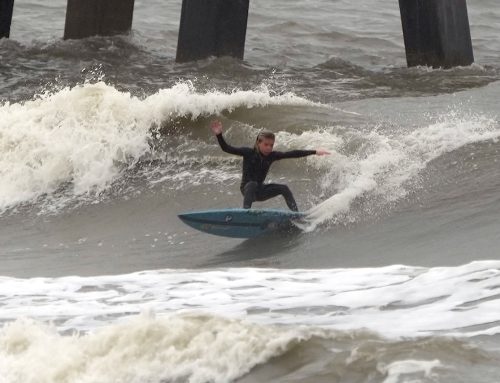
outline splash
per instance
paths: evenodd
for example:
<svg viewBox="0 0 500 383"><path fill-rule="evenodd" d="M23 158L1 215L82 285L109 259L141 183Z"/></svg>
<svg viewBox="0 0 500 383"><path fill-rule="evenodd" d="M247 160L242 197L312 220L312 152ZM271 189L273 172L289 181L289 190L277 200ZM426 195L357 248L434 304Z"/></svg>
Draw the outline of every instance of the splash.
<svg viewBox="0 0 500 383"><path fill-rule="evenodd" d="M428 268L398 265L376 268L306 270L242 269L230 269L195 272L179 270L162 270L112 276L16 279L4 277L0 279L0 297L3 301L1 320L10 321L25 317L57 323L59 331L81 330L86 331L109 325L119 317L133 316L153 308L158 312L177 313L195 311L237 319L245 318L256 323L275 325L283 324L298 326L304 325L345 330L368 329L388 337L422 336L431 335L437 332L452 336L466 337L500 333L499 312L500 261L479 261L457 267Z"/></svg>
<svg viewBox="0 0 500 383"><path fill-rule="evenodd" d="M143 99L138 98L104 83L100 82L93 84L85 84L43 95L33 100L14 104L5 103L0 109L0 212L17 204L34 200L41 196L53 194L62 188L71 190L70 195L76 197L91 193L98 194L107 189L127 169L132 168L145 156L151 153L150 141L153 129L170 120L181 117L193 120L240 108L252 108L275 104L307 104L307 101L291 94L272 96L266 88L250 91L237 91L226 93L216 91L200 93L189 83L180 83Z"/></svg>
<svg viewBox="0 0 500 383"><path fill-rule="evenodd" d="M51 327L28 320L19 320L8 325L0 331L0 375L4 382L48 383L99 382L105 381L114 382L176 382L181 381L193 383L218 382L229 382L249 372L251 368L287 351L293 345L306 339L297 331L280 329L270 326L264 326L207 315L175 315L159 317L142 315L124 323L111 326L89 334L76 334L72 336L61 336Z"/></svg>
<svg viewBox="0 0 500 383"><path fill-rule="evenodd" d="M110 276L17 279L2 276L0 286L3 325L0 329L0 381L7 383L22 382L32 383L121 382L155 382L176 381L199 382L230 382L244 375L258 365L274 363L273 358L286 355L299 365L307 354L313 359L330 351L339 364L332 371L351 366L359 372L356 360L365 364L368 375L377 370L391 383L403 375L419 373L428 376L438 365L436 357L448 359L448 363L474 358L475 362L487 362L489 357L483 353L476 353L464 343L471 337L499 335L500 261L478 261L461 266L428 268L397 265L378 268L289 270L240 268L204 271L162 270ZM498 367L498 357L490 361ZM424 355L432 360L419 359Z"/></svg>
<svg viewBox="0 0 500 383"><path fill-rule="evenodd" d="M319 225L326 222L343 223L357 220L355 213L351 210L354 203L361 199L369 199L384 204L390 203L405 197L411 189L408 186L429 163L439 157L469 144L499 139L500 135L500 128L495 120L481 116L462 117L455 113L450 113L436 122L422 128L409 132L382 133L377 127L369 131L345 131L341 136L335 135L329 140L323 141L323 145L328 145L336 155L317 161L312 161L311 164L325 171L321 185L327 190L334 184L338 190L334 194L308 211L308 224L302 227L307 231L312 231ZM356 150L349 150L353 145Z"/></svg>

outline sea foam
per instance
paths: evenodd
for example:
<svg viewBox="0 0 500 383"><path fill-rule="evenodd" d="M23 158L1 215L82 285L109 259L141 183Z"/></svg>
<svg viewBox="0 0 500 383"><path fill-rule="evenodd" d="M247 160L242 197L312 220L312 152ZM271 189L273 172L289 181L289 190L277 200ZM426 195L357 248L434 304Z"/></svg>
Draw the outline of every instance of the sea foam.
<svg viewBox="0 0 500 383"><path fill-rule="evenodd" d="M351 210L354 201L361 198L375 200L374 204L384 205L402 199L412 190L420 172L432 161L443 155L473 143L478 143L490 140L495 141L500 137L500 129L496 120L480 115L465 116L452 112L440 116L438 121L411 131L404 129L389 133L375 127L369 131L349 129L341 135L335 132L336 128L331 128L330 136L323 131L305 133L308 141L323 141L323 146L331 149L334 154L321 160L310 161L311 165L323 171L321 184L326 196L333 191L331 195L308 211L308 224L300 225L304 230L311 231L324 222L344 223L358 219ZM343 149L356 141L362 142L362 149L350 152ZM290 137L288 141L295 141Z"/></svg>
<svg viewBox="0 0 500 383"><path fill-rule="evenodd" d="M0 278L0 300L2 304L0 338L0 383L64 383L113 381L120 382L168 381L207 382L229 382L241 377L257 366L287 354L296 365L301 365L309 352L334 363L328 370L360 373L359 367L371 376L376 373L388 383L395 382L407 375L432 378L436 370L469 357L481 363L497 365L497 359L467 345L468 340L479 335L483 338L500 334L500 303L498 291L500 284L500 263L496 261L478 261L457 267L424 268L399 265L376 268L309 270L229 269L201 271L174 270L147 271L124 275L108 276L16 279L6 277ZM286 367L285 359L275 365ZM422 355L433 356L426 360Z"/></svg>
<svg viewBox="0 0 500 383"><path fill-rule="evenodd" d="M62 336L56 333L53 327L27 320L20 320L5 326L0 332L0 383L24 382L29 383L67 383L80 382L97 383L105 380L109 382L142 382L183 381L193 383L216 382L229 382L249 372L251 368L283 353L293 345L307 338L297 331L280 329L211 316L191 315L174 315L158 318L145 314L121 324L107 327L91 333Z"/></svg>
<svg viewBox="0 0 500 383"><path fill-rule="evenodd" d="M436 333L461 336L490 335L498 332L500 301L497 297L500 281L500 264L496 261L479 261L458 267L444 267L428 268L397 265L377 268L310 270L236 269L200 271L167 270L142 272L115 276L43 278L20 279L4 277L0 279L0 297L3 305L1 320L6 322L25 317L57 323L60 331L84 331L108 325L118 318L133 316L149 310L164 313L180 313L197 312L237 319L250 319L255 323L269 324L304 325L345 330L367 329L391 337L432 335Z"/></svg>
<svg viewBox="0 0 500 383"><path fill-rule="evenodd" d="M63 188L71 188L74 196L90 193L98 193L106 189L119 177L124 169L130 168L151 151L150 141L153 131L168 121L181 117L194 120L200 117L207 117L238 108L250 108L282 104L289 105L312 104L306 100L291 94L273 96L265 87L252 91L236 91L229 93L216 91L200 93L189 83L180 83L143 99L130 95L102 82L61 89L54 93L42 95L33 100L12 104L6 103L0 106L0 211L20 203L33 200L42 195L49 195Z"/></svg>

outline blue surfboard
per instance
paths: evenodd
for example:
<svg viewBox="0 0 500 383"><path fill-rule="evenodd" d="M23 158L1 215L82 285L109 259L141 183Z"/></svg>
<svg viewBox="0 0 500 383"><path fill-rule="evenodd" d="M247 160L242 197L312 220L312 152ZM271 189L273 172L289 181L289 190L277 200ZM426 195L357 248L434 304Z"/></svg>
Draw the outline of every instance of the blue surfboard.
<svg viewBox="0 0 500 383"><path fill-rule="evenodd" d="M236 238L250 238L279 231L287 231L294 227L293 222L298 221L306 215L304 213L287 210L273 209L251 209L234 208L230 209L210 210L188 212L177 215L182 221L193 228L203 232L215 235Z"/></svg>

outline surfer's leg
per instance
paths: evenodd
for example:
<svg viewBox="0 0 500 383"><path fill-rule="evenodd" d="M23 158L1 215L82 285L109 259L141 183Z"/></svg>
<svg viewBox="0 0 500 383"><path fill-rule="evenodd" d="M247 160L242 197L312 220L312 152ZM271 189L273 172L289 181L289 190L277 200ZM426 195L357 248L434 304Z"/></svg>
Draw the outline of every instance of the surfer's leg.
<svg viewBox="0 0 500 383"><path fill-rule="evenodd" d="M248 209L252 208L251 207L253 202L257 199L256 195L258 187L258 186L257 182L251 182L245 183L245 185L241 190L242 193L244 197L243 208Z"/></svg>
<svg viewBox="0 0 500 383"><path fill-rule="evenodd" d="M264 201L279 195L282 195L284 198L286 203L290 210L294 211L298 211L297 205L293 195L288 186L280 184L267 184L262 186L259 190L256 197L258 201Z"/></svg>

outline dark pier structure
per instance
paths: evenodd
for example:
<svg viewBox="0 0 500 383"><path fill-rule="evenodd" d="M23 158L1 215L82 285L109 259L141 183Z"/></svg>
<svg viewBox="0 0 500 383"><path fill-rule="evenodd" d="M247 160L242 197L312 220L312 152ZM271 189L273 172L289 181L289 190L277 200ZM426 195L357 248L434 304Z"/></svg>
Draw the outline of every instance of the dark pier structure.
<svg viewBox="0 0 500 383"><path fill-rule="evenodd" d="M12 16L13 12L14 0L0 0L0 38L8 38L10 35L10 31Z"/></svg>
<svg viewBox="0 0 500 383"><path fill-rule="evenodd" d="M466 0L399 0L407 61L408 66L427 66L448 68L458 66L468 66L474 62L470 30L467 9Z"/></svg>
<svg viewBox="0 0 500 383"><path fill-rule="evenodd" d="M133 16L134 4L134 0L68 0L65 26L64 39L79 39L96 35L105 36L128 33L131 29Z"/></svg>
<svg viewBox="0 0 500 383"><path fill-rule="evenodd" d="M177 62L184 62L202 59L212 56L228 56L243 59L249 6L249 0L183 0L176 59Z"/></svg>
<svg viewBox="0 0 500 383"><path fill-rule="evenodd" d="M427 66L446 68L471 65L474 60L467 9L466 0L399 0L404 39L408 66ZM249 0L183 0L176 59L177 63L204 59L211 56L230 56L243 60L249 7ZM78 39L98 35L105 36L128 33L131 29L134 7L134 0L67 0L67 8L64 39ZM9 38L13 10L14 0L0 0L0 37Z"/></svg>

